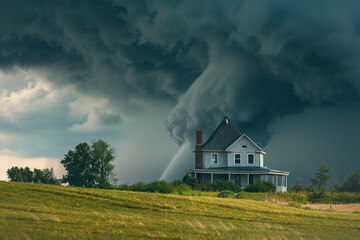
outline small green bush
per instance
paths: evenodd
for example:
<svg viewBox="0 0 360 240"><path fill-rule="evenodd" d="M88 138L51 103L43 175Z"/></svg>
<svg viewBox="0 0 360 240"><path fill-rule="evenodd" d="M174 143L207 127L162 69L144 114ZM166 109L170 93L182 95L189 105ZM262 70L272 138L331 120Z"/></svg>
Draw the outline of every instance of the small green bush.
<svg viewBox="0 0 360 240"><path fill-rule="evenodd" d="M173 185L172 184L167 182L163 180L159 181L155 181L148 184L148 191L151 192L168 193L172 193L174 189Z"/></svg>
<svg viewBox="0 0 360 240"><path fill-rule="evenodd" d="M313 186L301 185L292 185L288 190L288 192L312 192L314 191L314 187Z"/></svg>
<svg viewBox="0 0 360 240"><path fill-rule="evenodd" d="M239 192L235 197L235 198L240 199L249 199L249 195L247 193L243 192Z"/></svg>
<svg viewBox="0 0 360 240"><path fill-rule="evenodd" d="M194 177L193 178L188 170L183 178L183 182L188 185L194 190L197 189L198 185L198 179Z"/></svg>
<svg viewBox="0 0 360 240"><path fill-rule="evenodd" d="M234 197L234 192L233 192L229 190L223 190L225 191L221 191L218 195L219 198L230 198Z"/></svg>
<svg viewBox="0 0 360 240"><path fill-rule="evenodd" d="M328 198L325 192L326 191L317 191L319 192L314 192L308 195L308 198L309 202L314 203L324 203L328 202Z"/></svg>
<svg viewBox="0 0 360 240"><path fill-rule="evenodd" d="M214 191L213 185L210 183L205 183L203 184L199 184L198 186L198 190L203 191L208 191L206 192L213 191Z"/></svg>
<svg viewBox="0 0 360 240"><path fill-rule="evenodd" d="M94 186L95 188L106 189L115 189L115 187L109 183L107 182L106 182L102 184L97 184Z"/></svg>
<svg viewBox="0 0 360 240"><path fill-rule="evenodd" d="M191 191L191 187L189 185L182 183L183 184L175 185L174 188L174 192L178 192L180 195L184 195L183 194Z"/></svg>
<svg viewBox="0 0 360 240"><path fill-rule="evenodd" d="M130 186L130 191L146 192L148 191L148 186L145 182L139 181L141 182L138 182Z"/></svg>
<svg viewBox="0 0 360 240"><path fill-rule="evenodd" d="M241 186L237 185L230 181L224 180L219 180L213 183L212 182L212 186L215 191L220 191L229 190L233 192L238 192L242 191L242 190Z"/></svg>
<svg viewBox="0 0 360 240"><path fill-rule="evenodd" d="M244 191L249 192L274 192L276 191L276 187L272 182L268 181L259 181L254 184L246 186L244 190Z"/></svg>

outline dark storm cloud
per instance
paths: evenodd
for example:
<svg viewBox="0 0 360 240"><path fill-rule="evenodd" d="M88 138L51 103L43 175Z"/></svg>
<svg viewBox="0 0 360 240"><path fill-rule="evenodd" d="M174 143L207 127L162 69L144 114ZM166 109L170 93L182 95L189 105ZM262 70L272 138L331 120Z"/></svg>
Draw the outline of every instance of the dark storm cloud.
<svg viewBox="0 0 360 240"><path fill-rule="evenodd" d="M31 2L25 1L1 1L0 6L0 67L10 72L13 65L45 71L49 80L61 85L73 85L85 93L107 97L124 112L131 114L138 108L134 100L170 103L174 106L164 124L176 142L193 141L193 131L198 128L212 130L226 113L244 132L265 143L269 140L268 124L281 117L300 112L309 107L347 104L358 100L359 80L360 74L358 70L360 42L360 18L357 12L360 6L357 1L346 1L340 5L338 1L296 2L274 1L48 1ZM108 123L121 122L119 117L107 116L102 121Z"/></svg>

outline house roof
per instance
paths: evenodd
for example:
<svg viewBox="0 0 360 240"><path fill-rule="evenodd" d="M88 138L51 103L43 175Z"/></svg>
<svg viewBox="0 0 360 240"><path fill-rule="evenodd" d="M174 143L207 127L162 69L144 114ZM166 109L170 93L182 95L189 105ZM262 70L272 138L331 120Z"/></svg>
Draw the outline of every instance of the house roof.
<svg viewBox="0 0 360 240"><path fill-rule="evenodd" d="M235 141L239 138L240 138L242 134L240 132L232 122L225 116L221 123L220 124L206 142L205 142L200 150L225 150Z"/></svg>

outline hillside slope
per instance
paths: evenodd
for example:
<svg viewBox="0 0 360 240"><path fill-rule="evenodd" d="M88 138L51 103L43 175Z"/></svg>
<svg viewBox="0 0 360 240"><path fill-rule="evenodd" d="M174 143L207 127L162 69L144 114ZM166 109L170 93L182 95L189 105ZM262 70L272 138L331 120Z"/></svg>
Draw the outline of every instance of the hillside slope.
<svg viewBox="0 0 360 240"><path fill-rule="evenodd" d="M231 199L222 199L207 197L195 197L132 192L77 188L36 184L0 182L0 239L140 239L285 239L359 239L360 233L360 214L356 213L334 212L302 209L258 201Z"/></svg>

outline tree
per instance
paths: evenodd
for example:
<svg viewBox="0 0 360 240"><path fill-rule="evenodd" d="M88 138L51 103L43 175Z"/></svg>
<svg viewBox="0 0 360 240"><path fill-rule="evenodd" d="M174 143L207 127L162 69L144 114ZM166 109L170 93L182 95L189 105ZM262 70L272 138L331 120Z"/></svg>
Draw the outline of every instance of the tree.
<svg viewBox="0 0 360 240"><path fill-rule="evenodd" d="M43 168L42 174L43 172L41 179L41 181L39 182L46 184L53 184L57 185L60 184L59 180L55 177L54 170L53 168L45 168L44 170ZM35 170L34 171L35 173Z"/></svg>
<svg viewBox="0 0 360 240"><path fill-rule="evenodd" d="M70 150L64 157L61 161L64 167L67 172L67 174L63 176L63 182L68 182L71 186L94 187L96 178L99 171L96 165L94 160L91 156L90 146L85 142L77 145L74 150Z"/></svg>
<svg viewBox="0 0 360 240"><path fill-rule="evenodd" d="M29 183L33 182L33 173L30 169L29 167L25 167L24 169L22 168L20 168L21 173L22 173L24 183L25 182L31 182Z"/></svg>
<svg viewBox="0 0 360 240"><path fill-rule="evenodd" d="M34 168L36 169L34 169L34 173L33 182L36 183L42 183L42 180L44 176L44 172L42 170Z"/></svg>
<svg viewBox="0 0 360 240"><path fill-rule="evenodd" d="M13 167L9 169L8 168L7 173L8 177L11 182L23 182L23 178L22 173L18 167Z"/></svg>
<svg viewBox="0 0 360 240"><path fill-rule="evenodd" d="M331 167L327 167L323 164L321 164L318 168L317 172L315 174L315 178L311 179L312 185L319 190L324 190L326 185L327 185L328 181L331 176L330 173L331 173L330 168Z"/></svg>
<svg viewBox="0 0 360 240"><path fill-rule="evenodd" d="M360 169L355 169L351 174L346 180L344 183L344 189L345 191L354 192L360 192Z"/></svg>
<svg viewBox="0 0 360 240"><path fill-rule="evenodd" d="M109 144L101 140L99 140L95 142L94 141L91 147L85 142L77 145L74 150L70 150L64 157L61 162L68 174L64 175L62 181L67 182L72 186L94 187L97 182L100 187L109 185L108 183L110 178L114 175L112 171L113 171L114 167L111 163L115 158L115 150L111 148Z"/></svg>
<svg viewBox="0 0 360 240"><path fill-rule="evenodd" d="M91 158L92 158L94 162L96 167L98 168L99 174L96 180L100 186L104 186L111 181L115 181L115 179L110 179L112 176L112 172L115 166L110 163L115 159L115 149L111 148L109 144L104 141L100 139L92 144L91 149Z"/></svg>

